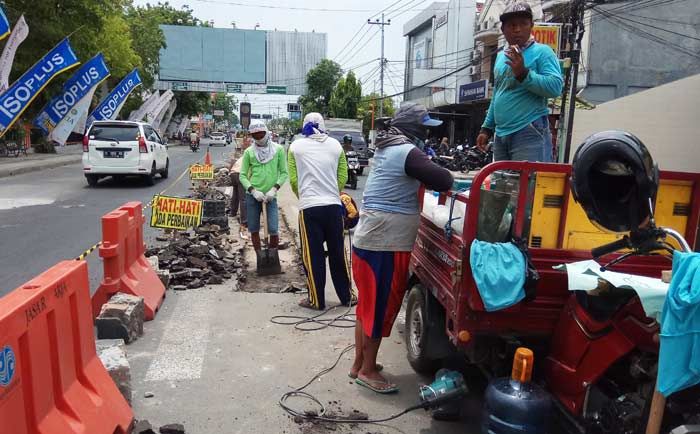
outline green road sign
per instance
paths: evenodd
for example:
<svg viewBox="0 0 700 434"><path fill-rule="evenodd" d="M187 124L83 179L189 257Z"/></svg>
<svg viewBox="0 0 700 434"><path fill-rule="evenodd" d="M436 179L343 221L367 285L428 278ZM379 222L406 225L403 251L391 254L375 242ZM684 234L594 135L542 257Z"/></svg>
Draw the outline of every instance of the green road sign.
<svg viewBox="0 0 700 434"><path fill-rule="evenodd" d="M271 94L286 94L287 92L287 87L285 86L267 86L266 89L266 93Z"/></svg>
<svg viewBox="0 0 700 434"><path fill-rule="evenodd" d="M229 93L242 93L242 85L240 84L226 84L226 91Z"/></svg>

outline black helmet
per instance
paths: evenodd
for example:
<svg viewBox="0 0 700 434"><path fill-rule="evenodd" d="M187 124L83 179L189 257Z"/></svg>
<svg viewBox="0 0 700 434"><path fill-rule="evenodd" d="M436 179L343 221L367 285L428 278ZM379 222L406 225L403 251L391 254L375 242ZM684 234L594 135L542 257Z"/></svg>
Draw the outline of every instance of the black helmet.
<svg viewBox="0 0 700 434"><path fill-rule="evenodd" d="M342 139L343 143L352 143L352 136L348 134L345 134Z"/></svg>
<svg viewBox="0 0 700 434"><path fill-rule="evenodd" d="M626 232L640 228L651 216L650 201L653 207L659 183L659 171L645 145L634 135L621 131L606 131L589 136L578 149L572 162L572 177L573 197L583 208L591 221L604 229L614 232Z"/></svg>

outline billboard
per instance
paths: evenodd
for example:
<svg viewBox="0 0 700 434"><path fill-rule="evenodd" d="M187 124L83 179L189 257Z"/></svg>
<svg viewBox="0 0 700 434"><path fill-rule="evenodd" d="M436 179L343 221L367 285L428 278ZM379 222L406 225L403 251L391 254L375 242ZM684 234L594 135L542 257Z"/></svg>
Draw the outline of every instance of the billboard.
<svg viewBox="0 0 700 434"><path fill-rule="evenodd" d="M159 67L159 80L185 82L189 81L229 83L248 83L261 84L266 82L266 33L262 31L234 29L224 29L194 26L160 25L166 40L167 47L160 50Z"/></svg>

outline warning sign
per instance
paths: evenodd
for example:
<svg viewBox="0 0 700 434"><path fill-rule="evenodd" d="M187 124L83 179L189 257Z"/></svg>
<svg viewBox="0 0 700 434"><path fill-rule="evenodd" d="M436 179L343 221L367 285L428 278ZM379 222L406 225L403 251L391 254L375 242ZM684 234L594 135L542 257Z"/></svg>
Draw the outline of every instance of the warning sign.
<svg viewBox="0 0 700 434"><path fill-rule="evenodd" d="M213 165L207 165L195 164L190 167L190 180L213 180L214 176L214 170Z"/></svg>
<svg viewBox="0 0 700 434"><path fill-rule="evenodd" d="M201 200L186 199L182 198L165 196L155 196L153 202L151 220L151 227L185 230L189 228L198 227L201 223L203 208Z"/></svg>
<svg viewBox="0 0 700 434"><path fill-rule="evenodd" d="M533 28L533 35L536 41L543 44L549 45L557 55L559 55L560 49L561 28L561 24L549 24L536 23Z"/></svg>

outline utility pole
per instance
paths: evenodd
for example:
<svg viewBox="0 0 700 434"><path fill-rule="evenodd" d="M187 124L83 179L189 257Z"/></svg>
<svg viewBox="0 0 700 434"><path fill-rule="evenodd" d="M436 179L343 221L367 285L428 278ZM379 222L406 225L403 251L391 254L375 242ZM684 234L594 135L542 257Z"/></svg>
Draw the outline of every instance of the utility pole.
<svg viewBox="0 0 700 434"><path fill-rule="evenodd" d="M562 97L559 126L564 125L564 131L559 135L559 162L568 162L570 158L573 123L575 112L577 82L581 53L581 42L585 29L584 24L585 0L574 0L571 4L569 22L568 45L568 57L571 63L570 69L565 81L565 93Z"/></svg>
<svg viewBox="0 0 700 434"><path fill-rule="evenodd" d="M368 24L381 26L381 46L380 69L380 105L379 109L380 113L380 117L383 117L383 108L384 86L384 70L386 62L384 55L384 27L391 24L391 19L389 19L386 22L384 18L385 16L383 12L381 16L381 21L377 18L373 23L370 18L367 21Z"/></svg>

